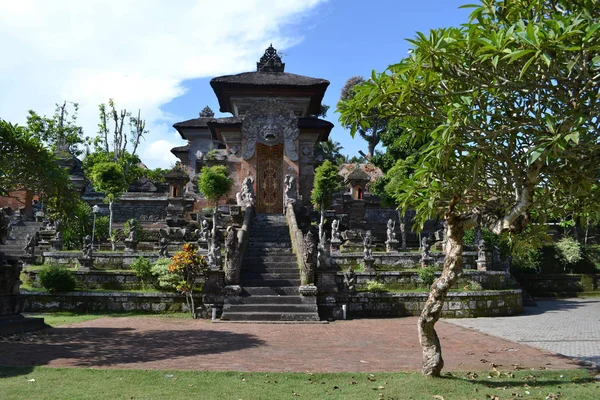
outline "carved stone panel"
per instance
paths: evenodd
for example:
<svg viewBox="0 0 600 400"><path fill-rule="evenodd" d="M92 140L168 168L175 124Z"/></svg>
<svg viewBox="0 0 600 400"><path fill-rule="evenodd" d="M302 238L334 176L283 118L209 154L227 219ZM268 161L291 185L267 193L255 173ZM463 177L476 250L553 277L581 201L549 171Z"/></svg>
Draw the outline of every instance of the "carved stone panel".
<svg viewBox="0 0 600 400"><path fill-rule="evenodd" d="M256 151L256 145L261 144L272 146L283 143L286 156L293 161L298 161L298 153L296 149L295 141L298 137L299 131L297 118L292 109L288 104L271 99L256 102L249 108L244 119L241 130L243 136L246 140L242 153L243 158L247 160L253 157Z"/></svg>

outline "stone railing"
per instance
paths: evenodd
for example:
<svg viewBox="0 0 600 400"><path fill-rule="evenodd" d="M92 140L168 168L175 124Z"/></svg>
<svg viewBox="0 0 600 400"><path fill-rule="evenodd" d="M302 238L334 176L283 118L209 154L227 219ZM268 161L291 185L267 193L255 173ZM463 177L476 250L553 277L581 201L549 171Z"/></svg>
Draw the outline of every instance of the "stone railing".
<svg viewBox="0 0 600 400"><path fill-rule="evenodd" d="M293 250L296 255L298 264L301 274L301 281L302 285L307 285L314 284L314 273L306 273L312 269L307 267L303 256L304 252L304 238L302 233L297 224L293 203L287 203L285 213L286 219L289 229Z"/></svg>
<svg viewBox="0 0 600 400"><path fill-rule="evenodd" d="M228 261L232 264L226 266L228 271L225 275L225 285L239 285L240 272L244 254L247 250L252 222L254 215L254 206L246 208L243 222L241 227L237 232L237 246L235 256L232 260Z"/></svg>

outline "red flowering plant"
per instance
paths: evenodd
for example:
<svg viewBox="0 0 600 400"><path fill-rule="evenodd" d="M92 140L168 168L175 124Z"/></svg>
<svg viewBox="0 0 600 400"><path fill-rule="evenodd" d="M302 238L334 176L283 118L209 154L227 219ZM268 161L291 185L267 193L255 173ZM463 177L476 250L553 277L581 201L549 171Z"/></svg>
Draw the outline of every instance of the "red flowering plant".
<svg viewBox="0 0 600 400"><path fill-rule="evenodd" d="M195 246L189 242L183 245L182 250L174 254L168 267L169 272L178 276L180 280L176 287L178 291L185 295L188 308L193 318L197 318L193 295L200 282L199 278L203 276L207 265L205 257L197 254Z"/></svg>

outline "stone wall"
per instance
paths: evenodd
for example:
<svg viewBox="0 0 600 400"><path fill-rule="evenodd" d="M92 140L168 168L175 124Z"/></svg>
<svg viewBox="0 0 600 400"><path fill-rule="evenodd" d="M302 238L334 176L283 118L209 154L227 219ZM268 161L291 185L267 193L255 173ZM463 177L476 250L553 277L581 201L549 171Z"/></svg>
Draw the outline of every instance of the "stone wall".
<svg viewBox="0 0 600 400"><path fill-rule="evenodd" d="M131 264L139 257L143 257L148 258L152 262L156 261L159 258L157 252L137 252L133 253L121 252L111 252L103 253L97 252L93 254L94 262L94 267L100 269L128 269ZM43 263L47 265L61 265L69 267L75 267L79 265L78 258L81 257L81 252L43 252Z"/></svg>
<svg viewBox="0 0 600 400"><path fill-rule="evenodd" d="M375 252L373 255L375 259L374 269L382 265L389 266L393 266L399 269L407 269L420 267L420 262L421 254L417 252L399 252L379 253ZM332 255L332 262L338 269L345 270L351 265L354 269L363 262L363 254L356 252L351 253L335 252ZM476 264L475 260L477 257L477 252L463 252L463 267L466 269L476 269ZM442 252L431 252L435 265L443 263L444 255Z"/></svg>
<svg viewBox="0 0 600 400"><path fill-rule="evenodd" d="M406 290L415 289L423 286L423 282L417 272L407 271L380 271L382 272L371 273L361 272L355 273L356 283L356 289L361 290L365 288L368 282L375 281L385 284L393 284L397 286L396 288ZM498 271L489 271L463 270L463 272L453 287L455 290L463 287L471 281L479 283L484 290L502 290L508 288L507 276L504 272ZM344 272L336 272L336 283L340 291L344 291ZM437 271L436 276L439 277L442 273Z"/></svg>
<svg viewBox="0 0 600 400"><path fill-rule="evenodd" d="M561 274L539 274L531 275L523 274L516 277L516 278L526 292L534 296L544 297L563 296L572 296L578 293L583 292L600 291L600 274L588 275L575 274L571 275Z"/></svg>
<svg viewBox="0 0 600 400"><path fill-rule="evenodd" d="M132 290L143 289L141 284L133 271L125 271L117 272L109 271L93 270L89 272L73 271L71 273L75 278L77 282L77 287L83 289L95 289L118 290ZM39 270L25 270L23 273L32 287L42 288L39 278Z"/></svg>
<svg viewBox="0 0 600 400"><path fill-rule="evenodd" d="M21 292L25 300L25 312L39 312L72 311L87 313L94 312L126 312L137 311L158 313L187 311L187 306L184 297L176 294L166 293L130 293L114 292L110 293L90 292L71 292L63 294L51 294L43 292ZM199 294L195 299L195 304L198 310L200 318L209 318L209 310L204 310L201 296Z"/></svg>
<svg viewBox="0 0 600 400"><path fill-rule="evenodd" d="M425 292L411 293L378 293L357 292L346 294L339 294L338 305L334 310L334 315L321 315L326 319L342 319L342 304L347 305L347 318L386 317L419 316L429 295ZM457 292L449 292L443 306L442 317L449 318L504 316L516 315L522 312L521 290L503 291Z"/></svg>

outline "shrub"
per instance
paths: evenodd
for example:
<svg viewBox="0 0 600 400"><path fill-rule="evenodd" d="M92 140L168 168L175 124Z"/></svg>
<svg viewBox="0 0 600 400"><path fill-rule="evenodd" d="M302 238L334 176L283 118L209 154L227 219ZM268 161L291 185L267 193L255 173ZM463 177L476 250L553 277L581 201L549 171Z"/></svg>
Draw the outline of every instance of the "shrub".
<svg viewBox="0 0 600 400"><path fill-rule="evenodd" d="M554 244L560 261L565 265L565 269L570 266L582 260L582 252L580 243L572 238L568 237L564 237Z"/></svg>
<svg viewBox="0 0 600 400"><path fill-rule="evenodd" d="M466 291L482 291L483 289L482 285L479 283L475 281L471 280L469 280L465 286L462 288Z"/></svg>
<svg viewBox="0 0 600 400"><path fill-rule="evenodd" d="M435 279L435 274L437 270L437 268L433 266L427 266L429 267L422 268L417 271L417 273L422 281L424 285L428 287L432 285Z"/></svg>
<svg viewBox="0 0 600 400"><path fill-rule="evenodd" d="M66 268L57 266L47 266L49 267L42 268L39 273L39 278L42 285L48 292L64 292L73 291L77 285L74 277Z"/></svg>
<svg viewBox="0 0 600 400"><path fill-rule="evenodd" d="M164 258L160 258L152 264L151 272L155 279L159 289L162 289L172 291L176 291L180 281L179 277L176 275L171 273L168 268L171 263L171 259L163 257Z"/></svg>
<svg viewBox="0 0 600 400"><path fill-rule="evenodd" d="M152 265L148 259L144 257L138 257L131 265L131 269L135 272L136 276L141 283L144 288L149 284L153 284L156 282L156 278L152 272Z"/></svg>
<svg viewBox="0 0 600 400"><path fill-rule="evenodd" d="M386 288L384 284L380 282L374 281L368 281L365 286L365 290L369 292L378 293L385 292Z"/></svg>

